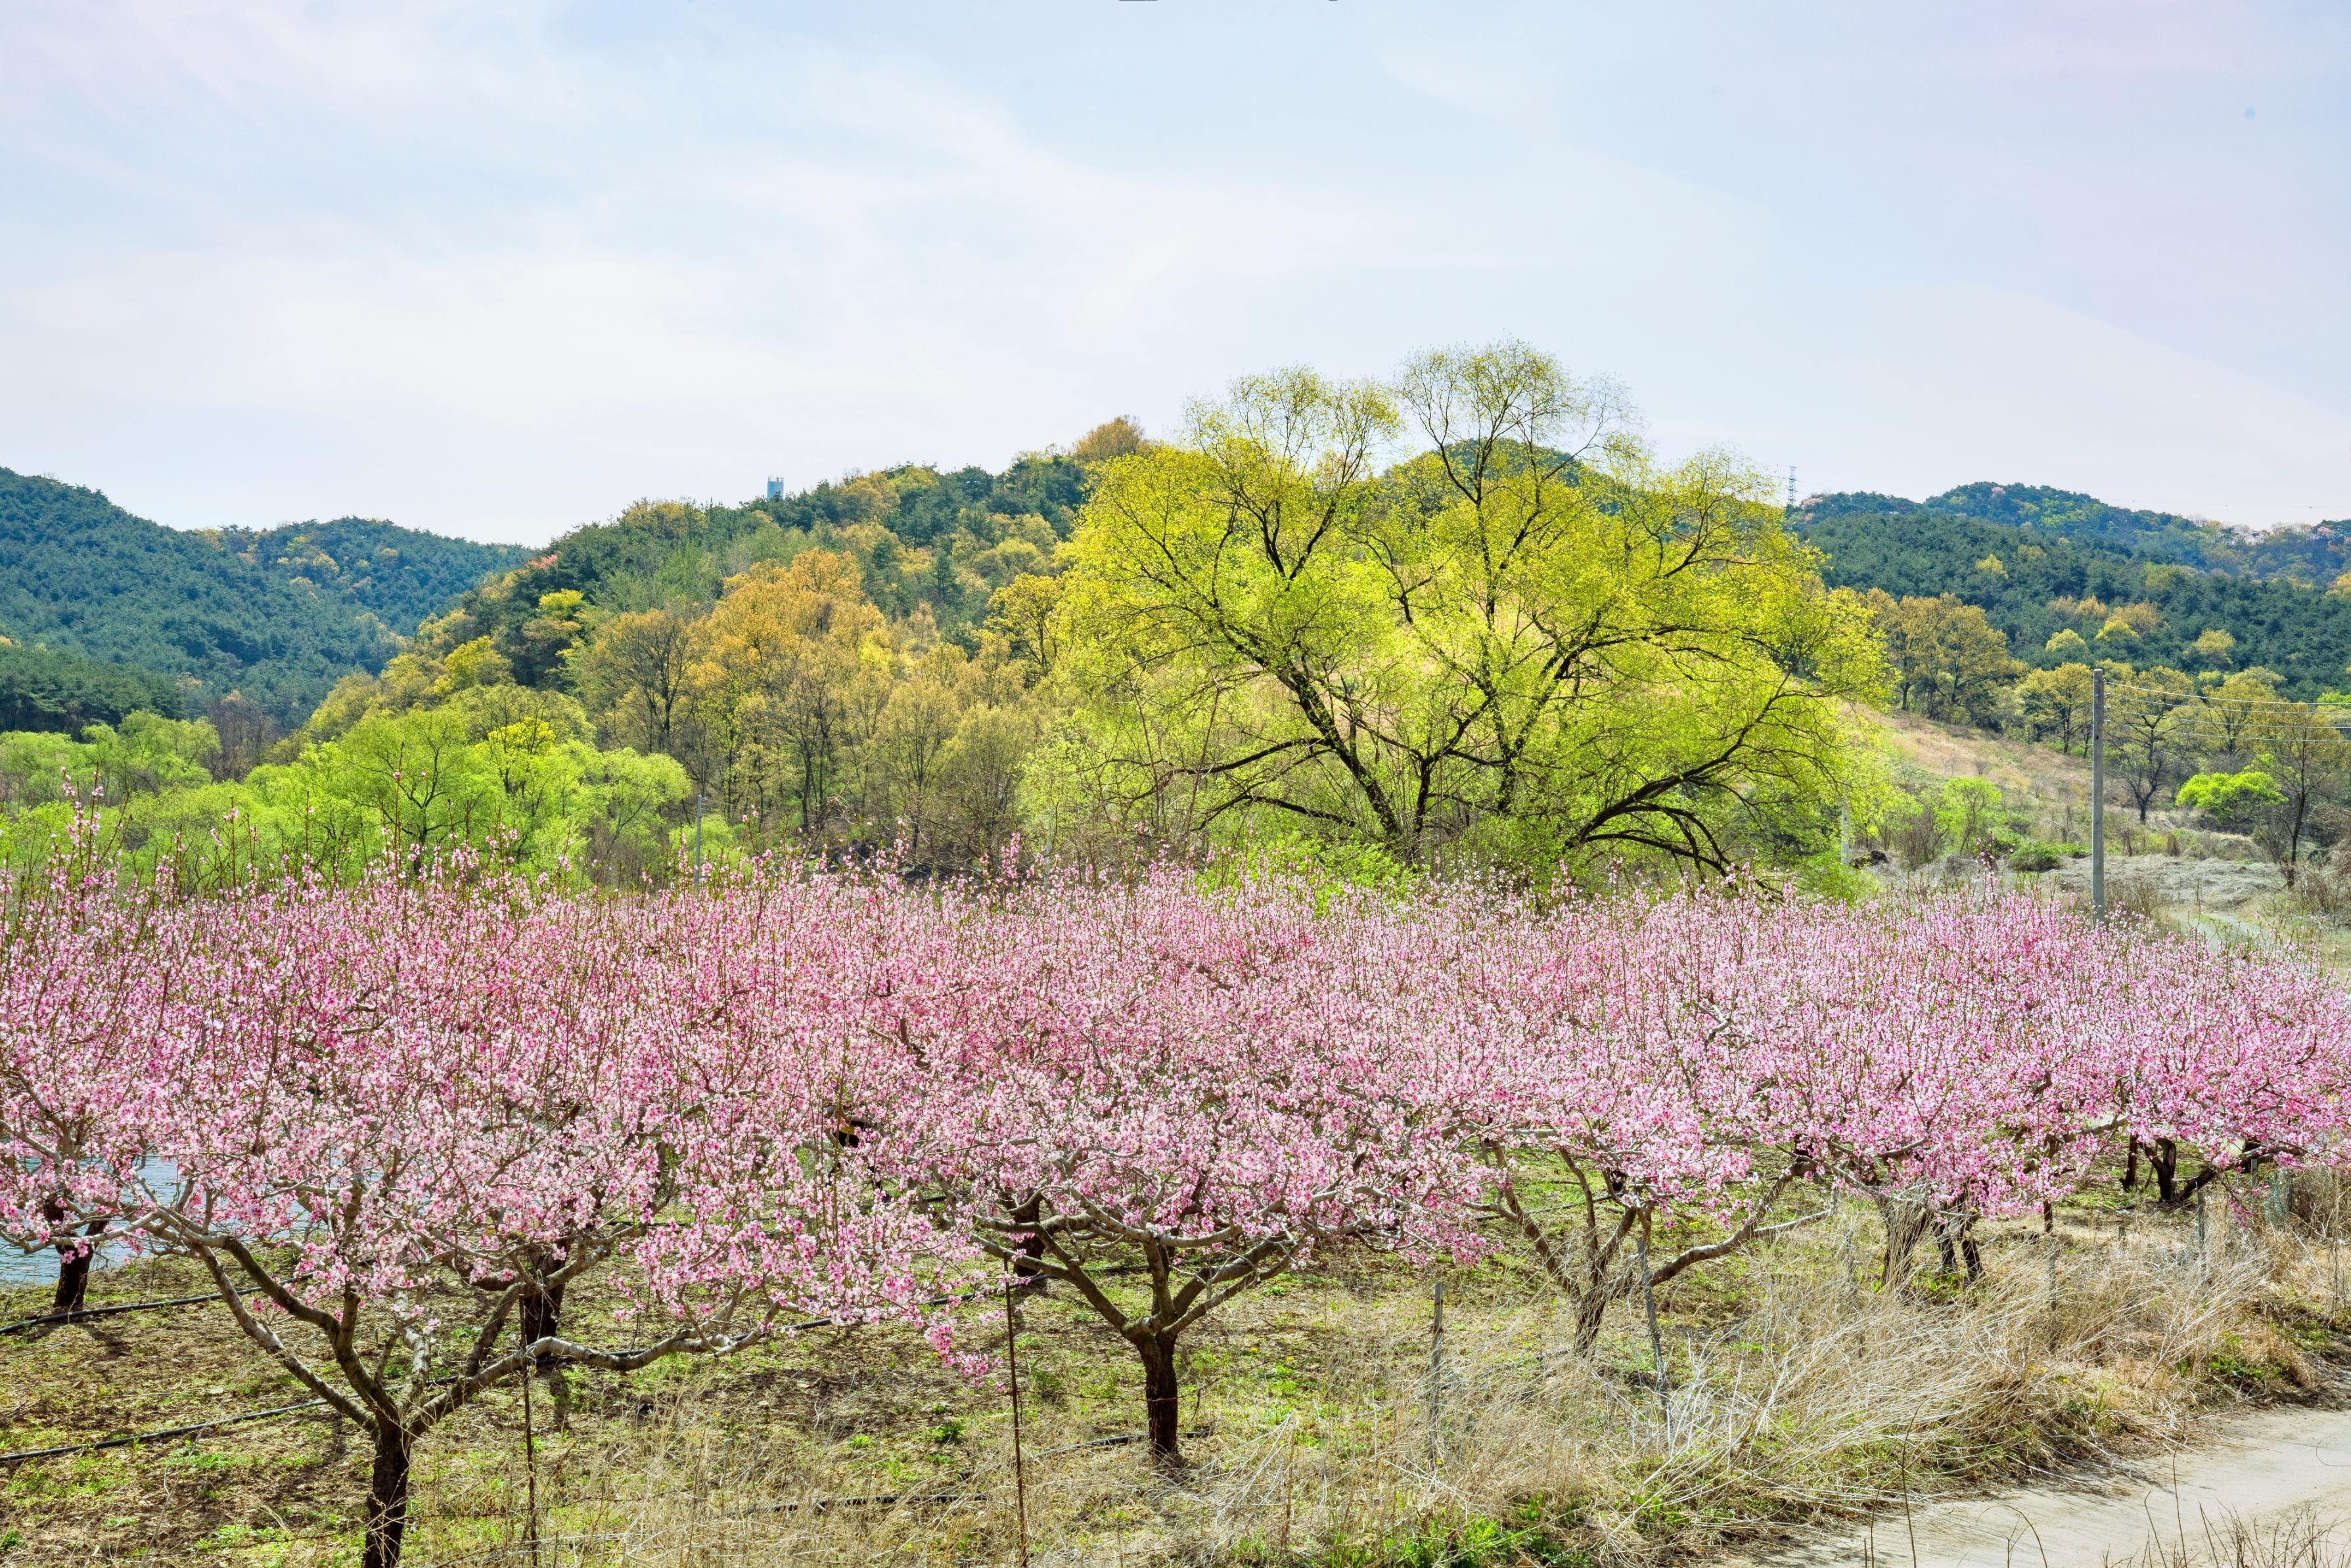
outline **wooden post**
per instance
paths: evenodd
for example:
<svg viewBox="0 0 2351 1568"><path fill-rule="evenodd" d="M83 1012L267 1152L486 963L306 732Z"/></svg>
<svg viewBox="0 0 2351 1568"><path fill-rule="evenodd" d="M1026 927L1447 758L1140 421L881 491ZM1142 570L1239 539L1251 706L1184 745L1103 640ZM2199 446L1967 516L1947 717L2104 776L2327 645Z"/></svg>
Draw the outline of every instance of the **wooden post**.
<svg viewBox="0 0 2351 1568"><path fill-rule="evenodd" d="M1019 1544L1019 1561L1024 1568L1029 1563L1028 1517L1026 1513L1023 1445L1017 1351L1018 1322L1014 1298L1015 1286L1009 1275L1004 1297L1008 1329L1007 1355L1011 1408L1016 1496Z"/></svg>
<svg viewBox="0 0 2351 1568"><path fill-rule="evenodd" d="M536 1469L531 1394L531 1360L527 1358L519 1374L522 1388L523 1418L527 1469L527 1542L529 1560L534 1568L538 1564L538 1502L536 1487Z"/></svg>
<svg viewBox="0 0 2351 1568"><path fill-rule="evenodd" d="M1433 1469L1441 1460L1441 1437L1445 1281L1440 1275L1434 1282L1432 1293L1432 1326L1428 1381L1427 1412L1429 1460Z"/></svg>
<svg viewBox="0 0 2351 1568"><path fill-rule="evenodd" d="M1660 1402L1661 1415L1669 1420L1670 1412L1667 1398L1667 1376L1663 1356L1654 1289L1654 1279L1648 1254L1648 1236L1651 1220L1650 1211L1645 1208L1636 1238L1637 1260L1642 1275L1647 1328L1652 1347L1656 1392Z"/></svg>

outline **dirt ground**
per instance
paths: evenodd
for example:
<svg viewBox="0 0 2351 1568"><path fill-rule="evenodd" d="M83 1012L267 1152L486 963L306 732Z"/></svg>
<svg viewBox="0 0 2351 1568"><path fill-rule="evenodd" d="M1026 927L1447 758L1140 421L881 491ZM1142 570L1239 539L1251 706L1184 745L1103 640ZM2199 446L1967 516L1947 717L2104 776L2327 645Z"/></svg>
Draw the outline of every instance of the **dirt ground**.
<svg viewBox="0 0 2351 1568"><path fill-rule="evenodd" d="M1906 1518L1884 1517L1837 1540L1771 1558L1772 1568L1857 1568L1917 1563L1935 1568L2009 1568L2017 1563L2045 1563L2048 1568L2236 1568L2247 1564L2325 1568L2351 1560L2351 1410L2294 1408L2244 1414L2217 1424L2201 1440L2168 1455L2151 1457L2058 1484L1918 1506Z"/></svg>

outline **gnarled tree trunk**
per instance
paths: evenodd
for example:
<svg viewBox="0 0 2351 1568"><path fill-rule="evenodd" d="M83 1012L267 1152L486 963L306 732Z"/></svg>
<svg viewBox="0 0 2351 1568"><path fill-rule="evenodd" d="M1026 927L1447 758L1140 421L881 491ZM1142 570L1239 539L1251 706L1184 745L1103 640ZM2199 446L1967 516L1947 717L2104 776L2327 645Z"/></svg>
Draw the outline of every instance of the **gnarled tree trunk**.
<svg viewBox="0 0 2351 1568"><path fill-rule="evenodd" d="M1149 1449L1153 1460L1165 1468L1179 1467L1183 1462L1180 1449L1180 1394L1176 1360L1176 1335L1171 1333L1138 1328L1128 1335L1142 1360L1144 1371L1144 1398Z"/></svg>
<svg viewBox="0 0 2351 1568"><path fill-rule="evenodd" d="M540 1289L530 1290L522 1296L519 1305L519 1332L522 1345L527 1345L559 1334L565 1283L558 1282ZM552 1372L559 1365L555 1352L542 1350L536 1358L536 1369L542 1373Z"/></svg>
<svg viewBox="0 0 2351 1568"><path fill-rule="evenodd" d="M362 1568L398 1568L402 1552L410 1494L412 1438L408 1433L379 1417L366 1513Z"/></svg>
<svg viewBox="0 0 2351 1568"><path fill-rule="evenodd" d="M1012 1272L1018 1282L1042 1292L1048 1283L1041 1268L1046 1244L1041 1231L1032 1229L1019 1233L1010 1261ZM1009 1218L1015 1226L1035 1227L1041 1223L1041 1199L1034 1195L1010 1210Z"/></svg>
<svg viewBox="0 0 2351 1568"><path fill-rule="evenodd" d="M107 1228L102 1220L89 1222L83 1230L81 1241L61 1241L55 1244L58 1259L58 1272L50 1309L51 1314L60 1315L80 1313L86 1303L88 1282L97 1255L97 1239L102 1237ZM44 1205L43 1215L53 1225L60 1222L67 1217L62 1205L54 1199Z"/></svg>
<svg viewBox="0 0 2351 1568"><path fill-rule="evenodd" d="M1913 1198L1879 1194L1876 1198L1885 1231L1885 1246L1881 1268L1881 1286L1895 1285L1929 1225L1930 1210L1925 1201Z"/></svg>
<svg viewBox="0 0 2351 1568"><path fill-rule="evenodd" d="M1983 1277L1980 1248L1973 1235L1974 1214L1946 1214L1936 1216L1935 1227L1943 1272L1948 1274L1964 1272L1970 1282L1980 1281Z"/></svg>

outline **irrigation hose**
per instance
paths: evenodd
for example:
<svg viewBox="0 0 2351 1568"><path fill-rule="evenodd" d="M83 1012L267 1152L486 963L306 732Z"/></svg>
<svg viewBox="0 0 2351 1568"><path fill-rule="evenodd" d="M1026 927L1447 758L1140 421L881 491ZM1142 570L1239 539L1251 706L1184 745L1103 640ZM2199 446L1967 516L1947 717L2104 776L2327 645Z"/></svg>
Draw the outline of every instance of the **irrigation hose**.
<svg viewBox="0 0 2351 1568"><path fill-rule="evenodd" d="M93 1441L0 1454L1 1465L141 1445L203 1433L214 1429L267 1419L325 1405L325 1399L314 1398L292 1404L156 1431Z"/></svg>
<svg viewBox="0 0 2351 1568"><path fill-rule="evenodd" d="M200 1294L83 1308L63 1313L51 1313L0 1324L0 1337L46 1325L69 1324L93 1318L129 1313L216 1302L221 1299L219 1293L215 1291ZM241 1296L262 1293L257 1287L247 1287L237 1292Z"/></svg>

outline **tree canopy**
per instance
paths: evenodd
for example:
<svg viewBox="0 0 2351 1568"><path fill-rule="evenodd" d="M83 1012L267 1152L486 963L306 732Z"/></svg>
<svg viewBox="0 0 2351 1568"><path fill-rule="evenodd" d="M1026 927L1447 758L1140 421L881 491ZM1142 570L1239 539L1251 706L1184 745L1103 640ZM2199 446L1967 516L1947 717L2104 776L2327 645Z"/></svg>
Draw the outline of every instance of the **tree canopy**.
<svg viewBox="0 0 2351 1568"><path fill-rule="evenodd" d="M2324 587L2344 569L2336 559L2351 544L2351 524L2252 533L2158 514L2127 513L2084 496L2031 487L1976 484L1918 503L1872 493L1812 497L1790 517L1795 531L1823 552L1830 583L1882 591L1895 600L1949 598L1978 610L2023 662L2043 670L2095 657L2201 673L2257 665L2274 671L2287 694L2307 701L2343 682L2351 655L2351 595Z"/></svg>
<svg viewBox="0 0 2351 1568"><path fill-rule="evenodd" d="M1056 618L1064 648L1055 665L1076 699L1077 766L1101 797L1142 832L1176 844L1273 822L1373 844L1407 865L1452 850L1540 864L1600 848L1658 851L1719 866L1757 836L1803 836L1867 772L1844 701L1876 694L1882 661L1861 601L1823 587L1816 557L1783 529L1764 476L1719 453L1664 465L1631 437L1614 389L1575 380L1547 356L1507 343L1420 356L1391 384L1334 382L1304 369L1240 379L1224 399L1194 406L1182 439L1113 463L1080 519Z"/></svg>

